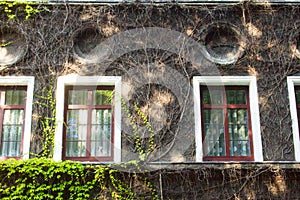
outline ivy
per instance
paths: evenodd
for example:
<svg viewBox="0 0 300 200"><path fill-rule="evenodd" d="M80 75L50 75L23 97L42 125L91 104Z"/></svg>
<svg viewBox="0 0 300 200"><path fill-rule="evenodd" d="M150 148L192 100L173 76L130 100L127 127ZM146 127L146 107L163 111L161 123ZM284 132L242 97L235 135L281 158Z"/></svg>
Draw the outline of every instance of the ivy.
<svg viewBox="0 0 300 200"><path fill-rule="evenodd" d="M37 105L41 108L47 110L48 116L43 115L36 116L40 121L44 141L43 144L42 152L41 157L51 158L53 157L54 145L54 138L56 127L56 101L54 95L54 83L53 79L51 79L47 87L47 89L45 86L42 90L42 94L41 95L35 94L36 99L38 100L34 103Z"/></svg>
<svg viewBox="0 0 300 200"><path fill-rule="evenodd" d="M155 145L154 142L154 138L155 134L150 123L149 122L146 115L143 113L137 105L135 102L134 107L134 108L138 115L141 116L142 120L150 134L149 142L148 140L149 146L147 152L145 153L145 157L148 157L150 153L154 150Z"/></svg>
<svg viewBox="0 0 300 200"><path fill-rule="evenodd" d="M27 20L33 15L45 11L50 12L50 10L45 7L41 8L37 6L38 4L34 2L26 1L9 1L3 0L1 1L0 2L0 11L5 13L6 15L9 19L13 19L17 17L18 16L25 16L26 21Z"/></svg>
<svg viewBox="0 0 300 200"><path fill-rule="evenodd" d="M0 42L0 47L6 47L12 44L12 42L10 40L9 42L3 43L1 44Z"/></svg>
<svg viewBox="0 0 300 200"><path fill-rule="evenodd" d="M89 165L84 165L78 162L70 161L55 162L54 160L45 158L33 158L26 160L17 160L11 159L0 162L0 199L57 199L93 199L101 197L101 199L137 199L141 196L134 191L123 173L114 166L102 165L93 166ZM152 199L157 199L157 197L151 183L141 175L134 174L133 177L138 177L139 179L144 181L144 187L151 191Z"/></svg>
<svg viewBox="0 0 300 200"><path fill-rule="evenodd" d="M143 123L146 127L150 134L150 136L148 142L148 148L144 149L143 147L141 138L139 136L137 127L136 122L136 120L127 107L125 100L121 98L121 105L123 110L127 116L130 120L130 125L132 126L133 130L133 135L135 146L136 149L139 154L139 161L146 161L151 152L153 151L155 146L154 139L155 134L150 123L149 122L146 115L141 110L137 105L138 104L134 103L134 110L137 114L138 116L142 118L142 121Z"/></svg>

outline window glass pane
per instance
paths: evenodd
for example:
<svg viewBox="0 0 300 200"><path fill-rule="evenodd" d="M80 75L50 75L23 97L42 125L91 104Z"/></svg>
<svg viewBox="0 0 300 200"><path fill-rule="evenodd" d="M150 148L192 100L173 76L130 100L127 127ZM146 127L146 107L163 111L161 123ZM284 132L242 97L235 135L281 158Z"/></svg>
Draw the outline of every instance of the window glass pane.
<svg viewBox="0 0 300 200"><path fill-rule="evenodd" d="M87 118L88 120L87 114L88 114L87 110L81 109L83 110L69 110L67 114L67 125L66 146L66 156L69 157L77 157L86 156L86 152L87 132Z"/></svg>
<svg viewBox="0 0 300 200"><path fill-rule="evenodd" d="M5 110L4 114L2 132L2 137L1 152L1 156L20 156L21 150L22 135L23 131L24 110Z"/></svg>
<svg viewBox="0 0 300 200"><path fill-rule="evenodd" d="M300 105L300 90L298 87L295 91L296 99L296 104L299 105Z"/></svg>
<svg viewBox="0 0 300 200"><path fill-rule="evenodd" d="M224 117L223 119L224 114L222 109L205 109L203 110L204 124L204 155L207 156L224 156L226 152L225 147L224 126Z"/></svg>
<svg viewBox="0 0 300 200"><path fill-rule="evenodd" d="M26 93L26 91L24 90L8 90L6 91L5 104L8 105L20 105L24 104Z"/></svg>
<svg viewBox="0 0 300 200"><path fill-rule="evenodd" d="M247 113L247 109L228 109L228 131L229 135L230 151L230 156L249 156L250 154L250 143L248 135L248 128Z"/></svg>
<svg viewBox="0 0 300 200"><path fill-rule="evenodd" d="M222 88L218 88L208 87L208 89L203 90L203 99L202 97L203 104L222 104L223 102L223 97Z"/></svg>
<svg viewBox="0 0 300 200"><path fill-rule="evenodd" d="M84 141L67 141L66 144L67 149L66 154L67 157L85 157L86 155L86 142Z"/></svg>
<svg viewBox="0 0 300 200"><path fill-rule="evenodd" d="M92 112L92 126L91 147L91 156L111 156L111 136L112 132L111 128L112 122L111 124L112 116L111 110L107 109L103 110L95 110L95 108Z"/></svg>
<svg viewBox="0 0 300 200"><path fill-rule="evenodd" d="M246 104L246 91L244 90L226 90L226 96L228 105L229 104Z"/></svg>
<svg viewBox="0 0 300 200"><path fill-rule="evenodd" d="M202 99L202 103L205 104L211 104L209 93L209 91L207 90L203 90L202 96L203 94Z"/></svg>
<svg viewBox="0 0 300 200"><path fill-rule="evenodd" d="M97 90L93 92L93 99L94 105L111 105L112 96L113 92L112 90Z"/></svg>
<svg viewBox="0 0 300 200"><path fill-rule="evenodd" d="M87 105L88 103L88 91L86 90L69 90L68 103L70 105Z"/></svg>
<svg viewBox="0 0 300 200"><path fill-rule="evenodd" d="M300 109L298 108L297 107L298 120L298 124L300 125Z"/></svg>

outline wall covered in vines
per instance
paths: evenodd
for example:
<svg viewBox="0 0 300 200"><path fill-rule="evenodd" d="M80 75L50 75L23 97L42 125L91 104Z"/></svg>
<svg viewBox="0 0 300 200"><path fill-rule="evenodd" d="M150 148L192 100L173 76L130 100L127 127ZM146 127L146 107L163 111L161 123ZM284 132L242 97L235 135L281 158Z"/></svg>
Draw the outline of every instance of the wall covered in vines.
<svg viewBox="0 0 300 200"><path fill-rule="evenodd" d="M1 199L106 199L297 199L299 195L299 165L266 164L262 165L244 164L231 164L223 165L209 164L195 165L187 167L185 165L160 169L154 168L151 171L143 170L143 165L137 165L137 163L130 163L116 166L112 165L99 165L97 166L85 165L68 161L60 162L55 162L51 159L34 158L24 161L9 160L1 162L0 175L1 179L0 184L0 195Z"/></svg>
<svg viewBox="0 0 300 200"><path fill-rule="evenodd" d="M257 77L261 131L264 161L294 161L295 157L286 77L292 75L297 75L300 70L300 59L298 54L299 42L299 21L297 21L300 11L298 6L283 5L253 4L244 2L230 5L223 4L217 5L144 4L84 5L59 4L55 5L41 4L31 6L38 11L30 13L29 18L25 5L14 5L6 8L5 4L0 6L0 47L7 50L13 58L6 58L1 61L0 72L2 76L17 75L32 76L36 77L31 144L31 157L49 156L52 143L44 143L54 135L55 124L53 107L55 103L56 82L58 77L69 74L88 75L122 76L122 83L128 86L124 99L122 118L122 147L122 162L138 159L141 152L148 152L147 161L195 162L195 136L192 81L194 76L213 75L233 75L242 76L251 75ZM253 166L248 169L200 167L196 170L194 164L192 169L179 168L175 170L166 169L145 173L159 197L188 199L209 198L214 193L214 198L283 198L296 197L298 170ZM219 38L220 42L228 45L218 50L218 44L214 39L215 29L232 36L224 39ZM85 169L86 181L92 184L94 175L90 174L89 169ZM134 192L148 191L144 198L152 193L144 182L140 189ZM2 194L8 194L14 189L2 184ZM145 121L141 113L145 114L151 126L151 130L143 125ZM133 135L132 118L138 131ZM150 30L151 34L141 34L144 29ZM59 174L68 184L69 179ZM60 194L58 190L48 196ZM2 175L8 173L3 167ZM183 40L188 45L181 47ZM135 135L140 138L137 144ZM124 176L132 177L126 172ZM6 178L14 179L12 175ZM129 41L122 41L124 37ZM87 198L98 197L92 195Z"/></svg>

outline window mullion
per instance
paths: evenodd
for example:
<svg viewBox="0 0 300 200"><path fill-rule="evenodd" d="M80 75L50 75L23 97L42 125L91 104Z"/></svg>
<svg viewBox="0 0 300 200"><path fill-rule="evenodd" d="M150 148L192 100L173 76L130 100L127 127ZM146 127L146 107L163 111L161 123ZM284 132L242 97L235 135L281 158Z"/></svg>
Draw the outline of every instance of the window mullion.
<svg viewBox="0 0 300 200"><path fill-rule="evenodd" d="M223 97L224 113L224 134L226 146L225 149L226 147L226 157L229 156L230 156L230 139L229 132L228 115L228 107L226 95L226 87L224 87L223 92Z"/></svg>
<svg viewBox="0 0 300 200"><path fill-rule="evenodd" d="M92 121L92 110L93 104L92 100L93 100L92 98L93 92L94 91L90 90L88 92L88 111L87 128L87 133L86 150L86 156L89 157L91 156L91 137Z"/></svg>

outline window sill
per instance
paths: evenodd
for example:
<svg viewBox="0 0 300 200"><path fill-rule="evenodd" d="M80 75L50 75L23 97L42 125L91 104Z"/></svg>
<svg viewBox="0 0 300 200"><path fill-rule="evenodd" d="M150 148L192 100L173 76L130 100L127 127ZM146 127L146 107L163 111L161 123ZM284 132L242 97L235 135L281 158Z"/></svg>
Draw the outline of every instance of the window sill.
<svg viewBox="0 0 300 200"><path fill-rule="evenodd" d="M194 168L201 169L209 168L216 169L243 169L264 168L271 168L292 169L299 169L300 167L300 162L294 161L265 161L263 162L247 161L204 161L202 162L174 162L170 163L166 162L154 162L148 163L149 167L154 168L176 169L182 168L189 169L196 169Z"/></svg>

